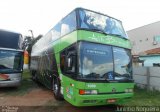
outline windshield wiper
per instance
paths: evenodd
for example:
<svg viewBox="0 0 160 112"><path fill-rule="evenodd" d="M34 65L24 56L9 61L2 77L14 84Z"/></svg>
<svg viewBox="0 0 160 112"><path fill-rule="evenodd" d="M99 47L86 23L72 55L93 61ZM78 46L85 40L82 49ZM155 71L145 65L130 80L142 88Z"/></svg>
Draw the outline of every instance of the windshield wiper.
<svg viewBox="0 0 160 112"><path fill-rule="evenodd" d="M130 80L130 75L128 73L124 74L120 74L115 72L115 80Z"/></svg>
<svg viewBox="0 0 160 112"><path fill-rule="evenodd" d="M104 78L106 80L123 80L130 79L130 75L126 73L127 74L120 74L116 72L111 71L109 72L108 72L104 74L103 74L101 78Z"/></svg>

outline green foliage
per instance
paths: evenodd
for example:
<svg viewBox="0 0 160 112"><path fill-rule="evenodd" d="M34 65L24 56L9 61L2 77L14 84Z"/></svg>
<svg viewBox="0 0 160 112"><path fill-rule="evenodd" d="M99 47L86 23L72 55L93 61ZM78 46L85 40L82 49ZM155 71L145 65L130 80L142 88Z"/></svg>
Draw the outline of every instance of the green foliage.
<svg viewBox="0 0 160 112"><path fill-rule="evenodd" d="M32 48L32 46L43 36L41 35L40 35L35 38L31 38L30 36L26 36L23 42L22 46L23 50L27 50L30 55Z"/></svg>

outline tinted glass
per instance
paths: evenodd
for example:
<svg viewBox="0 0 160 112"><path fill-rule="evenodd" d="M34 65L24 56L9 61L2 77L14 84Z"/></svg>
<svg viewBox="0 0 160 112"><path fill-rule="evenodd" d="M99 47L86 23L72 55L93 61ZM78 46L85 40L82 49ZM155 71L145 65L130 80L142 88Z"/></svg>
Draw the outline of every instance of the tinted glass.
<svg viewBox="0 0 160 112"><path fill-rule="evenodd" d="M6 31L1 30L3 31L0 30L0 47L7 48L17 49L21 49L22 45L22 37L19 35L21 34Z"/></svg>
<svg viewBox="0 0 160 112"><path fill-rule="evenodd" d="M79 66L79 70L78 79L93 80L127 80L132 78L131 76L132 72L131 57L131 55L130 50L129 50L122 48L115 47L107 45L103 45L94 43L84 42L80 42L79 45Z"/></svg>
<svg viewBox="0 0 160 112"><path fill-rule="evenodd" d="M56 40L57 39L61 36L61 23L59 23L51 30L52 36L52 40Z"/></svg>
<svg viewBox="0 0 160 112"><path fill-rule="evenodd" d="M22 56L23 58L22 52L10 51L4 50L0 50L0 72L12 72L10 71L15 72L21 71L22 67L22 58L23 60Z"/></svg>
<svg viewBox="0 0 160 112"><path fill-rule="evenodd" d="M105 79L102 77L105 73L112 72L113 70L113 61L111 46L103 45L102 45L91 43L84 42L80 44L80 55L79 53L80 57L79 62L80 63L79 70L80 73L79 78L82 78L91 80L96 79L96 80L101 79Z"/></svg>
<svg viewBox="0 0 160 112"><path fill-rule="evenodd" d="M73 12L72 12L63 19L57 24L43 37L38 41L37 42L33 47L32 51L36 52L40 52L38 51L43 50L44 46L48 45L50 42L54 41L63 36L67 34L72 32L72 31L76 29L77 25L76 22L77 24L76 19L76 14L74 10Z"/></svg>
<svg viewBox="0 0 160 112"><path fill-rule="evenodd" d="M131 70L132 72L131 67L131 55L129 50L121 48L115 47L113 47L114 58L114 62L115 72L117 74L117 78L121 78L125 76L126 77L130 77L131 75Z"/></svg>
<svg viewBox="0 0 160 112"><path fill-rule="evenodd" d="M65 35L66 34L71 32L76 29L76 14L74 10L73 12L66 16L61 22L61 36Z"/></svg>
<svg viewBox="0 0 160 112"><path fill-rule="evenodd" d="M128 38L123 28L121 21L118 20L110 17L106 16L105 15L90 11L82 9L80 9L79 12L79 17L81 17L77 20L79 20L79 28L83 28L91 30L99 30L104 32L108 34L117 35L120 37L124 38Z"/></svg>

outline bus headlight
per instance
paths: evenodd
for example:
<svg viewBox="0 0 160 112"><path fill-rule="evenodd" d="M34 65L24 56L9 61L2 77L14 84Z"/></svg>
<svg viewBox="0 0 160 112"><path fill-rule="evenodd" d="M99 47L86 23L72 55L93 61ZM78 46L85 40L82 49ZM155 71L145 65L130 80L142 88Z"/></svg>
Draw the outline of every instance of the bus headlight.
<svg viewBox="0 0 160 112"><path fill-rule="evenodd" d="M126 91L124 92L128 93L132 93L133 92L133 88L128 88L124 90Z"/></svg>
<svg viewBox="0 0 160 112"><path fill-rule="evenodd" d="M81 90L80 88L79 93L81 95L93 95L98 93L97 90Z"/></svg>

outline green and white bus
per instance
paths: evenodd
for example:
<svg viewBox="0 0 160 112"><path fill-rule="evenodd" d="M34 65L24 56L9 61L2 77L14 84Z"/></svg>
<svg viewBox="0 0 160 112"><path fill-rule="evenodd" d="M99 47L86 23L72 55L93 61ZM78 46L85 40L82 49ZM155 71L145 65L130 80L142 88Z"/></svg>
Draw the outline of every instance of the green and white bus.
<svg viewBox="0 0 160 112"><path fill-rule="evenodd" d="M33 46L31 56L31 64L30 69L32 74L32 78L39 81L47 87L53 90L53 93L56 99L59 100L64 99L70 103L75 106L92 106L99 105L116 104L120 104L129 100L133 95L134 82L132 78L132 68L131 49L131 45L126 33L123 28L121 21L103 14L89 10L81 8L77 8L74 10L65 17L56 25L43 37Z"/></svg>

